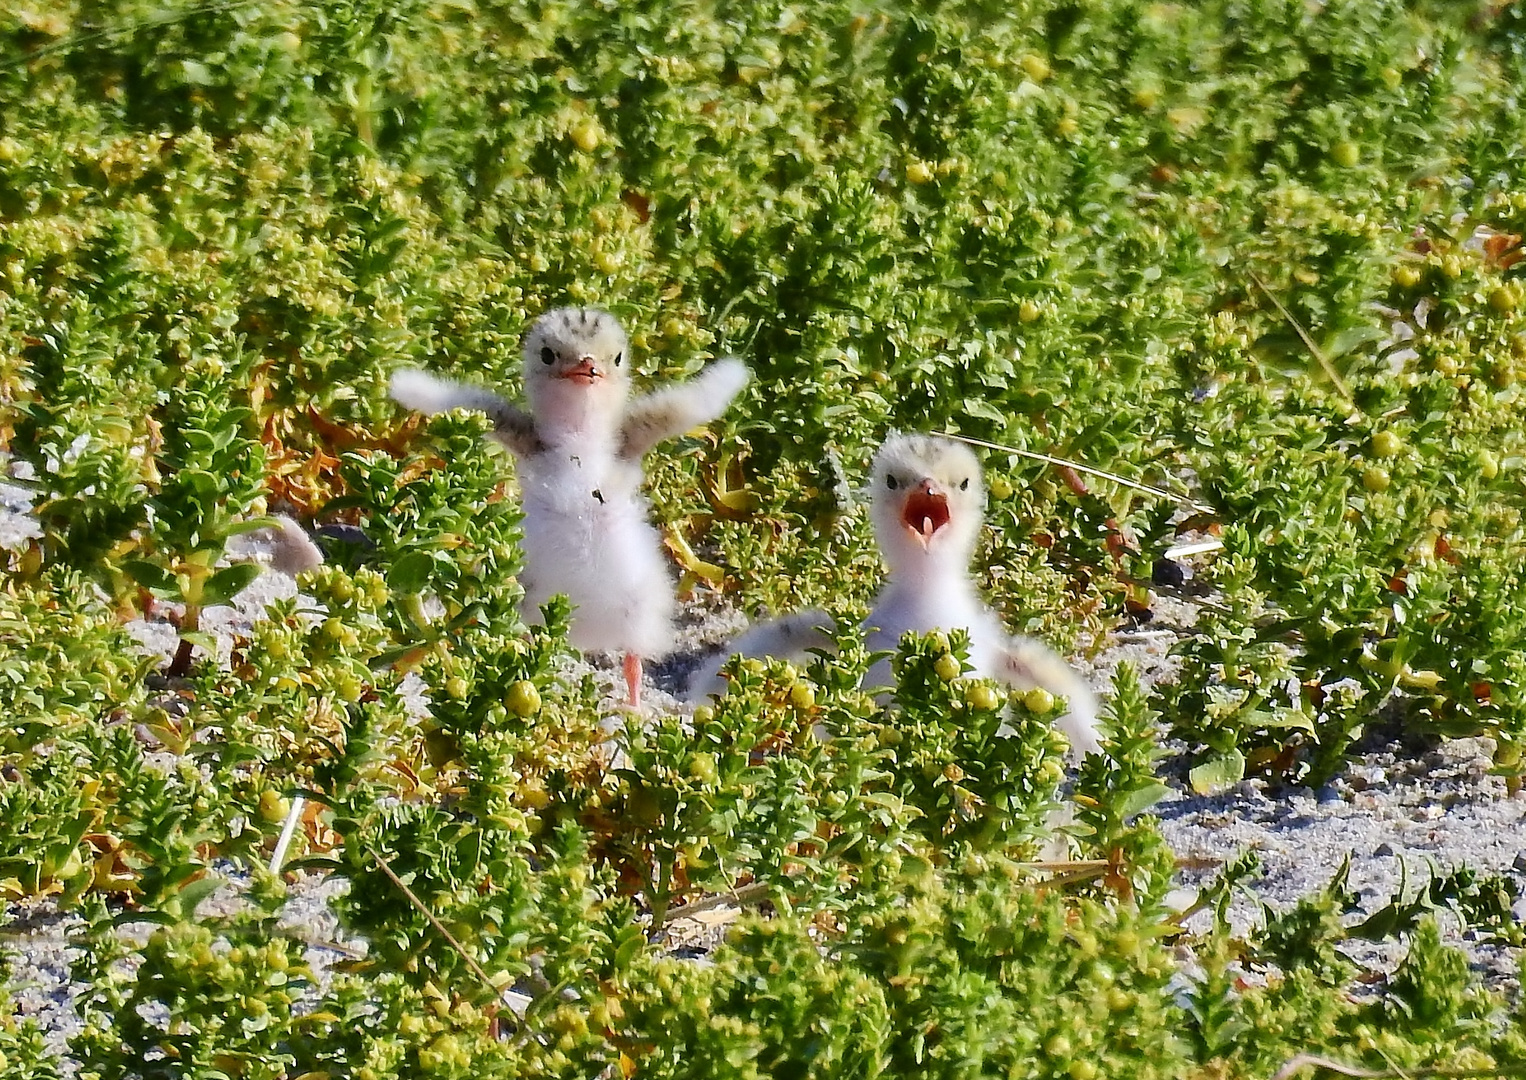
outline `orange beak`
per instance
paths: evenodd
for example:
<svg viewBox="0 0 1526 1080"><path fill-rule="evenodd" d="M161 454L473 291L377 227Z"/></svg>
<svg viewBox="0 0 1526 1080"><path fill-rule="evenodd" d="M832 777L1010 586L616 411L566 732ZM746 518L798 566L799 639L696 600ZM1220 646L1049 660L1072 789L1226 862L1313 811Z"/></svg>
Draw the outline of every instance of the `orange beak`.
<svg viewBox="0 0 1526 1080"><path fill-rule="evenodd" d="M603 374L596 366L591 356L583 356L577 365L560 374L560 378L571 380L585 386L591 386L602 378Z"/></svg>
<svg viewBox="0 0 1526 1080"><path fill-rule="evenodd" d="M934 490L930 482L925 482L921 488L908 493L902 512L902 521L906 528L914 534L925 549L937 531L948 524L950 519L947 497L942 493Z"/></svg>

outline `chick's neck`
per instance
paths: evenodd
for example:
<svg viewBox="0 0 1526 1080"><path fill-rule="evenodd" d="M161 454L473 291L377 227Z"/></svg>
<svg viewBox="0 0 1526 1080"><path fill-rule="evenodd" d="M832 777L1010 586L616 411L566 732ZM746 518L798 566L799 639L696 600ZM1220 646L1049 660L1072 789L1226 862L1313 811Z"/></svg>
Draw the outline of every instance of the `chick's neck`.
<svg viewBox="0 0 1526 1080"><path fill-rule="evenodd" d="M968 553L956 544L941 545L927 550L916 549L909 545L888 560L888 577L890 582L905 589L936 594L949 591L962 593L969 590Z"/></svg>
<svg viewBox="0 0 1526 1080"><path fill-rule="evenodd" d="M537 420L537 429L543 441L552 446L577 446L594 453L604 447L613 448L623 400L614 387L602 386L584 387L571 383L543 387L532 402L532 408Z"/></svg>

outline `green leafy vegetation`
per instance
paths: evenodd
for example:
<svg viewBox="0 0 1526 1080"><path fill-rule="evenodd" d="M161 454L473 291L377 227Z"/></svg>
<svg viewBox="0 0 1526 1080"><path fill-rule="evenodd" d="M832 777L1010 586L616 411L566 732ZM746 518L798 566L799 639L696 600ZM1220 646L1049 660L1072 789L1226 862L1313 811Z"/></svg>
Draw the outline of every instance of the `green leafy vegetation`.
<svg viewBox="0 0 1526 1080"><path fill-rule="evenodd" d="M78 911L82 1031L66 1051L88 1076L1265 1077L1301 1053L1375 1070L1526 1070L1526 1024L1440 940L1435 912L1511 942L1511 885L1454 867L1354 924L1343 879L1242 938L1230 931L1225 899L1250 867L1226 867L1210 932L1187 935L1166 903L1175 863L1152 818L1162 728L1183 742L1203 791L1252 775L1318 785L1379 720L1415 734L1492 736L1496 771L1519 788L1526 728L1522 380L1526 375L1525 11L1495 3L1051 0L1002 5L435 3L56 2L0 10L0 447L40 531L0 551L0 896ZM889 427L948 431L987 441L992 502L978 569L1007 622L1075 648L1150 606L1152 570L1179 534L1216 535L1224 548L1194 564L1201 603L1175 682L1147 689L1125 668L1111 695L1109 749L1068 776L1048 702L961 677L960 636L904 642L888 709L858 689L868 658L852 631L812 664L734 663L728 695L690 715L611 720L592 680L568 675L564 605L530 628L521 610L515 478L477 416L405 417L385 399L388 373L409 364L517 390L520 333L547 306L604 304L627 324L642 377L659 383L737 351L756 378L724 420L651 461L650 498L689 574L749 613L814 605L859 613L879 586L879 560L851 486ZM230 543L272 511L354 538L219 653L203 619L255 576ZM278 917L288 884L263 871L296 799L303 799L291 865L348 882L333 908L367 955L322 973ZM37 1027L0 1002L0 1079L58 1075ZM1399 970L1363 991L1342 943L1395 936L1408 942ZM702 965L678 947L683 925L729 904L741 908ZM158 671L125 629L139 615L174 620L179 651ZM1034 459L1054 455L1150 486L1153 493ZM237 911L205 901L228 876L246 881Z"/></svg>

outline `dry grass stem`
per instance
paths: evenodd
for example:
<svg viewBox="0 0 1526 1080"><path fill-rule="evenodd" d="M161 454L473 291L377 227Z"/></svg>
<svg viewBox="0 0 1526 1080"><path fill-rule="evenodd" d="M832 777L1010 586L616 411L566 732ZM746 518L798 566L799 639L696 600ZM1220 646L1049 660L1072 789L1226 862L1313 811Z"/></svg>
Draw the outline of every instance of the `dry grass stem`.
<svg viewBox="0 0 1526 1080"><path fill-rule="evenodd" d="M1356 403L1353 394L1328 357L1311 336L1281 301L1257 275L1247 272L1250 279L1268 298L1292 327L1344 399L1355 407Z"/></svg>
<svg viewBox="0 0 1526 1080"><path fill-rule="evenodd" d="M1067 467L1086 474L1095 476L1119 485L1187 506L1201 513L1214 513L1214 508L1183 495L1176 494L1093 467L1067 459L987 441L951 432L943 432L945 436L968 444L1012 454L1060 467Z"/></svg>

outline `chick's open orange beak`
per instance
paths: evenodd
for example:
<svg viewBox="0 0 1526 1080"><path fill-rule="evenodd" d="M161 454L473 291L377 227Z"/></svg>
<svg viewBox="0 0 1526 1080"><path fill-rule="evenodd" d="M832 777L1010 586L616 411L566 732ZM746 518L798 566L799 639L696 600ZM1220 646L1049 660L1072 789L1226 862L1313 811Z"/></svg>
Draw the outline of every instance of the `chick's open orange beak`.
<svg viewBox="0 0 1526 1080"><path fill-rule="evenodd" d="M602 378L603 374L595 364L591 356L583 356L577 365L561 373L558 377L573 381L585 386L590 386Z"/></svg>
<svg viewBox="0 0 1526 1080"><path fill-rule="evenodd" d="M937 531L949 523L950 517L946 495L933 489L931 483L924 483L921 487L908 493L902 512L902 522L917 538L925 549Z"/></svg>

